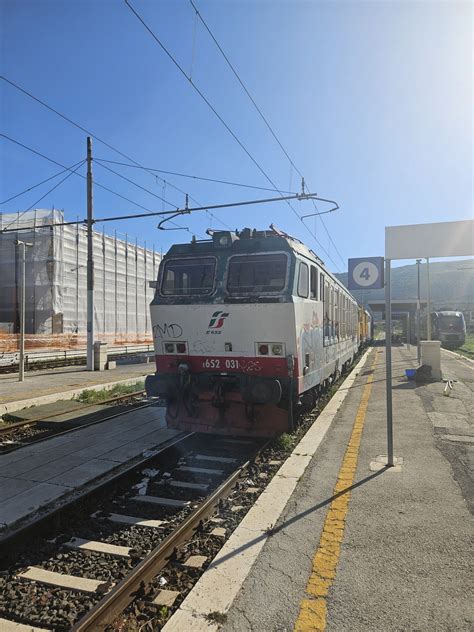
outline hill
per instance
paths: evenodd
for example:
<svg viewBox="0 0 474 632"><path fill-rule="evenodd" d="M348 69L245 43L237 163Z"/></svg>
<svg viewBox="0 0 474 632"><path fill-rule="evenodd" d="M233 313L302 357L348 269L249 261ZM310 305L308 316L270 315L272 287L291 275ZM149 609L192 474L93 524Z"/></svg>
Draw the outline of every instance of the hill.
<svg viewBox="0 0 474 632"><path fill-rule="evenodd" d="M430 275L431 297L433 309L450 308L468 310L474 309L474 259L443 262L430 262ZM392 268L391 275L391 281L392 299L417 299L417 268L416 264ZM352 294L362 303L366 304L371 300L383 300L385 296L384 288L379 290L353 290ZM425 299L427 295L427 270L426 261L420 265L420 276L421 298ZM347 287L347 273L335 275Z"/></svg>

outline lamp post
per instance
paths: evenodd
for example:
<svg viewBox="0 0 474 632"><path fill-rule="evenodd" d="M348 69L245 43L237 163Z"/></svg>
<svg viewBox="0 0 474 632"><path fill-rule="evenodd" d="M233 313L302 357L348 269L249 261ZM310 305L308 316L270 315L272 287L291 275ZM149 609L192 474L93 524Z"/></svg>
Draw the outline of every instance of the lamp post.
<svg viewBox="0 0 474 632"><path fill-rule="evenodd" d="M421 259L416 259L417 271L417 300L416 323L417 349L417 360L419 364L421 361L421 348L420 333L421 335L420 328L420 267Z"/></svg>
<svg viewBox="0 0 474 632"><path fill-rule="evenodd" d="M16 239L15 244L20 248L21 276L20 307L20 325L19 366L19 381L24 381L24 354L25 332L25 315L26 285L26 247L30 247L34 244L22 241Z"/></svg>

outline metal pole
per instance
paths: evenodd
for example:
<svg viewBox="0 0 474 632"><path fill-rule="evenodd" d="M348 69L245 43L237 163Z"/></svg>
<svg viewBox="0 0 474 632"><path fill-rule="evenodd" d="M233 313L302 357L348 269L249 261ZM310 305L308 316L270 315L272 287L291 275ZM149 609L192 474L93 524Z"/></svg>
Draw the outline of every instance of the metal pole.
<svg viewBox="0 0 474 632"><path fill-rule="evenodd" d="M410 351L411 349L411 344L412 340L411 333L411 314L409 311L407 314L407 350Z"/></svg>
<svg viewBox="0 0 474 632"><path fill-rule="evenodd" d="M427 265L427 340L431 340L431 307L430 284L430 275L429 258L426 259Z"/></svg>
<svg viewBox="0 0 474 632"><path fill-rule="evenodd" d="M103 337L103 341L108 342L106 327L106 246L104 228L102 232L102 237L103 271L102 269L103 277L103 282L102 286L103 296L103 333L102 331Z"/></svg>
<svg viewBox="0 0 474 632"><path fill-rule="evenodd" d="M117 344L118 322L117 296L117 234L115 229L114 236L114 258L115 256L114 265L114 304L115 308L114 313L114 319L115 337L114 344Z"/></svg>
<svg viewBox="0 0 474 632"><path fill-rule="evenodd" d="M94 340L94 272L93 249L93 188L92 165L92 141L91 137L87 137L87 370L94 371L94 352L93 348Z"/></svg>
<svg viewBox="0 0 474 632"><path fill-rule="evenodd" d="M126 344L128 341L128 236L126 233L125 238L125 332Z"/></svg>
<svg viewBox="0 0 474 632"><path fill-rule="evenodd" d="M421 342L420 319L420 267L421 259L416 259L417 269L417 300L416 323L417 350L417 360L419 364L421 361Z"/></svg>
<svg viewBox="0 0 474 632"><path fill-rule="evenodd" d="M76 344L78 344L79 338L79 266L80 268L79 261L79 242L80 244L79 235L79 223L76 227L76 292L75 296L76 300Z"/></svg>
<svg viewBox="0 0 474 632"><path fill-rule="evenodd" d="M20 303L20 333L19 356L19 381L24 381L24 357L25 335L25 315L26 309L25 305L26 301L26 246L32 246L33 244L17 240L16 241L16 245L20 247L20 256L21 270L20 274L21 278Z"/></svg>
<svg viewBox="0 0 474 632"><path fill-rule="evenodd" d="M135 336L137 343L139 339L138 330L139 326L138 321L138 242L136 237L135 244L135 319L136 329Z"/></svg>
<svg viewBox="0 0 474 632"><path fill-rule="evenodd" d="M148 263L147 256L147 246L145 240L144 247L143 255L144 263L144 301L145 323L145 338L148 332L148 314L147 295L148 291L147 282L147 267Z"/></svg>
<svg viewBox="0 0 474 632"><path fill-rule="evenodd" d="M25 278L26 274L25 269L25 246L24 242L19 242L20 250L21 272L21 281L20 304L20 342L19 377L19 381L24 381L24 351L25 329L25 300L26 296L25 287Z"/></svg>
<svg viewBox="0 0 474 632"><path fill-rule="evenodd" d="M388 467L394 466L393 447L393 421L392 398L392 342L391 293L390 279L391 265L391 259L385 259L385 304L386 340L386 397L387 419L387 463Z"/></svg>

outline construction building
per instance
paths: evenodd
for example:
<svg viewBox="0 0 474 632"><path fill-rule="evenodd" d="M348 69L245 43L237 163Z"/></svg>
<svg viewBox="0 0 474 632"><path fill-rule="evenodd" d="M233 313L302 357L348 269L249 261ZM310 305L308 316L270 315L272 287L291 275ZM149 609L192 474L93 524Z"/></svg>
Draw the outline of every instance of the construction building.
<svg viewBox="0 0 474 632"><path fill-rule="evenodd" d="M0 345L5 351L14 349L19 331L19 305L21 282L21 263L17 239L30 243L31 247L26 247L26 310L25 327L27 347L57 347L83 345L86 339L87 323L87 233L84 224L61 226L65 216L60 210L35 210L22 213L0 214ZM155 251L116 237L94 231L93 237L94 279L94 317L95 339L117 344L128 342L146 342L152 340L149 307L154 291L152 287L157 276L160 257ZM3 229L20 228L31 227L33 229L1 233Z"/></svg>

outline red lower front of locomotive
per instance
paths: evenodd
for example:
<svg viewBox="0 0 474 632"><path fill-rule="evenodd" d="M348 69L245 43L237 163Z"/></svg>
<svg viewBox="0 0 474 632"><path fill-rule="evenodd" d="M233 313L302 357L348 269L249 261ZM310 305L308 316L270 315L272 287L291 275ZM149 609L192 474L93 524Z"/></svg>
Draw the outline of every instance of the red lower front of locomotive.
<svg viewBox="0 0 474 632"><path fill-rule="evenodd" d="M166 419L168 427L179 430L237 436L270 437L289 431L291 427L291 401L297 369L292 358L278 357L239 358L184 356L156 356L157 373L146 380L146 390L148 395L161 397L167 401Z"/></svg>

